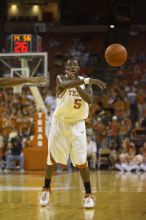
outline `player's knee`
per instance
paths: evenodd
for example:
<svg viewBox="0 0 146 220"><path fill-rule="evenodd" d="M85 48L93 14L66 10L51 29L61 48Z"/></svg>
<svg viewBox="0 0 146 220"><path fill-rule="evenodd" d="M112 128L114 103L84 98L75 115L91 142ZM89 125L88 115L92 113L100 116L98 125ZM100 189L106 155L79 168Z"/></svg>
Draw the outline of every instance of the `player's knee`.
<svg viewBox="0 0 146 220"><path fill-rule="evenodd" d="M88 163L86 162L82 164L77 164L76 167L80 169L87 168L88 167Z"/></svg>

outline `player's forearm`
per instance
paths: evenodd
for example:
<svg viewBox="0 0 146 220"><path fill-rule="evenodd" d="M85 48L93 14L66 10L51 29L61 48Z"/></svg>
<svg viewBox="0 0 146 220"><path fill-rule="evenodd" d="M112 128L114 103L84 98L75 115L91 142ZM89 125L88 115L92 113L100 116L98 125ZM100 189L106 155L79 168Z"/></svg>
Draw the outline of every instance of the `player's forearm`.
<svg viewBox="0 0 146 220"><path fill-rule="evenodd" d="M8 78L4 79L0 79L0 86L4 87L13 86L22 85L20 84L28 83L28 79L16 78Z"/></svg>
<svg viewBox="0 0 146 220"><path fill-rule="evenodd" d="M78 92L78 93L83 100L89 104L91 104L92 100L92 96L90 94L86 93L86 91L81 88L78 86L77 85L76 89Z"/></svg>
<svg viewBox="0 0 146 220"><path fill-rule="evenodd" d="M63 82L62 87L66 89L73 88L77 86L79 86L83 84L84 84L84 79L71 79L73 80L68 80Z"/></svg>
<svg viewBox="0 0 146 220"><path fill-rule="evenodd" d="M73 88L77 86L79 86L83 84L85 84L84 78L82 79L80 79L79 77L75 79L66 80L68 81L62 81L64 82L60 85L66 89ZM88 84L92 84L90 85L94 84L94 79L91 79L90 77Z"/></svg>
<svg viewBox="0 0 146 220"><path fill-rule="evenodd" d="M60 79L60 77L58 77L57 80L57 86L65 89L73 88L77 86L79 86L83 84L87 84L94 85L98 86L100 89L104 89L106 88L106 84L100 80L96 79L89 78L85 78L81 79L78 77L76 79L72 79L64 80Z"/></svg>
<svg viewBox="0 0 146 220"><path fill-rule="evenodd" d="M12 78L3 78L5 79L1 78L0 81L0 86L3 87L7 87L21 85L28 83L40 84L44 85L42 84L47 82L47 78L45 77L32 77L24 78L14 77Z"/></svg>

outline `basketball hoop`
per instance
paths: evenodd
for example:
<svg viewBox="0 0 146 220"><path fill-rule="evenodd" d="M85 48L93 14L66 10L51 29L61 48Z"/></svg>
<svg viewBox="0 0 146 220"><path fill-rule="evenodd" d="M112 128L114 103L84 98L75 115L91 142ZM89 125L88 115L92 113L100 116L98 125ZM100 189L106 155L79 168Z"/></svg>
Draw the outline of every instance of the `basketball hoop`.
<svg viewBox="0 0 146 220"><path fill-rule="evenodd" d="M39 77L41 76L48 77L48 57L47 53L37 52L32 53L28 52L30 53L0 53L0 61L1 69L5 69L4 76L4 77L13 78L25 78L25 79L29 77ZM34 98L34 100L37 106L45 112L47 112L47 109L44 103L43 99L37 86L37 83L32 84L30 79L30 83L17 84L17 86L11 85L13 89L13 93L20 96L22 95L23 89L22 91L23 86L29 87L30 90ZM42 87L44 85L45 87L45 83L42 83ZM38 87L40 84L39 82Z"/></svg>
<svg viewBox="0 0 146 220"><path fill-rule="evenodd" d="M20 95L22 92L23 85L18 85L20 86L13 86L13 93L16 94Z"/></svg>

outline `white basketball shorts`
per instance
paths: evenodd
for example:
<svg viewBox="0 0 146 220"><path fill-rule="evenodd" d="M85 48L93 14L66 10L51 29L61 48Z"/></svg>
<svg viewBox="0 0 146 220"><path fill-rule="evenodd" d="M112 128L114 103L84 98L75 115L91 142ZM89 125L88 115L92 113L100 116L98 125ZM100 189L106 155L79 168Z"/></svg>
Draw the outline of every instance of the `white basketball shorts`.
<svg viewBox="0 0 146 220"><path fill-rule="evenodd" d="M85 122L81 121L74 123L69 124L61 120L59 120L54 117L53 117L50 130L48 142L48 155L47 164L52 166L52 162L50 156L50 154L55 162L60 164L67 165L67 163L69 156L69 154L73 165L74 166L81 165L86 163L87 161L87 146L86 133Z"/></svg>

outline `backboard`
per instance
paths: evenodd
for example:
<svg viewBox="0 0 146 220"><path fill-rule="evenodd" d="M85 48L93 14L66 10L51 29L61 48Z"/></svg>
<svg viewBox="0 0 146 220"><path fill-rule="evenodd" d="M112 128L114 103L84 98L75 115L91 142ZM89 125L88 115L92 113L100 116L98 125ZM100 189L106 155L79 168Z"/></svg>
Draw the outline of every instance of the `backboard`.
<svg viewBox="0 0 146 220"><path fill-rule="evenodd" d="M39 77L43 76L48 77L48 58L47 53L44 53L41 52L37 53L1 53L0 56L0 78L4 78L19 77Z"/></svg>

